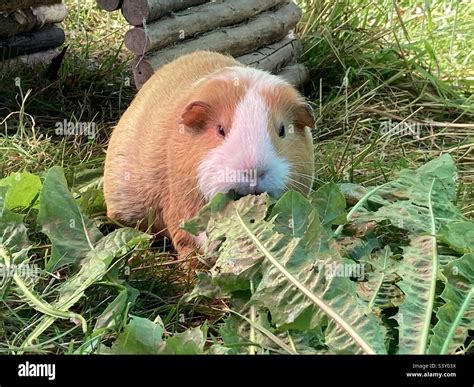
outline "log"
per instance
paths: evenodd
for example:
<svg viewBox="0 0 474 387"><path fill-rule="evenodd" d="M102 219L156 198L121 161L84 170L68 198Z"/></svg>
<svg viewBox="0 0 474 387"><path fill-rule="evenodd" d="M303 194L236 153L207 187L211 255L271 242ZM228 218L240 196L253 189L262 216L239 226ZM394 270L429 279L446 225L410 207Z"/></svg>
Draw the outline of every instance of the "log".
<svg viewBox="0 0 474 387"><path fill-rule="evenodd" d="M8 69L14 68L20 65L28 67L35 67L39 65L49 65L54 58L58 56L58 52L54 49L21 56L1 62L0 63L0 68L2 71Z"/></svg>
<svg viewBox="0 0 474 387"><path fill-rule="evenodd" d="M97 0L97 4L98 4L100 8L106 11L111 12L120 9L122 5L123 1L124 0Z"/></svg>
<svg viewBox="0 0 474 387"><path fill-rule="evenodd" d="M307 68L302 64L296 64L283 68L280 72L276 74L281 77L294 86L300 88L309 81L309 72Z"/></svg>
<svg viewBox="0 0 474 387"><path fill-rule="evenodd" d="M123 0L122 11L124 17L131 25L138 26L150 21L156 20L170 12L181 10L207 2L207 0Z"/></svg>
<svg viewBox="0 0 474 387"><path fill-rule="evenodd" d="M32 31L32 30L41 28L46 25L61 22L67 17L67 8L64 3L45 6L41 6L23 10L19 10L9 14L0 15L0 39L13 36L20 33Z"/></svg>
<svg viewBox="0 0 474 387"><path fill-rule="evenodd" d="M63 44L65 40L65 35L62 29L54 25L52 25L37 31L22 34L0 41L0 58L4 60L16 57L21 55L48 50L59 46Z"/></svg>
<svg viewBox="0 0 474 387"><path fill-rule="evenodd" d="M280 4L289 2L286 0L261 0L257 2L253 0L225 0L220 3L208 3L182 11L149 24L145 27L135 27L128 31L125 36L125 46L132 52L137 55L142 55L147 52L168 46L181 40L193 37L197 34L207 32L220 27L237 24L242 22Z"/></svg>
<svg viewBox="0 0 474 387"><path fill-rule="evenodd" d="M5 0L0 0L0 12L11 12L15 11L19 9L26 9L30 7L35 7L43 5L47 5L58 4L62 2L62 0Z"/></svg>
<svg viewBox="0 0 474 387"><path fill-rule="evenodd" d="M291 2L275 11L263 13L247 23L243 23L236 26L215 31L177 45L173 47L149 54L143 57L138 57L132 63L132 65L136 85L139 89L153 73L157 69L163 65L185 54L200 50L210 50L228 54L235 57L252 51L260 47L273 43L282 39L297 23L301 15L301 11L297 5Z"/></svg>
<svg viewBox="0 0 474 387"><path fill-rule="evenodd" d="M260 48L253 52L237 57L236 60L248 66L271 72L277 72L288 64L297 60L302 52L302 45L300 41L294 38L285 37L284 39L276 43Z"/></svg>

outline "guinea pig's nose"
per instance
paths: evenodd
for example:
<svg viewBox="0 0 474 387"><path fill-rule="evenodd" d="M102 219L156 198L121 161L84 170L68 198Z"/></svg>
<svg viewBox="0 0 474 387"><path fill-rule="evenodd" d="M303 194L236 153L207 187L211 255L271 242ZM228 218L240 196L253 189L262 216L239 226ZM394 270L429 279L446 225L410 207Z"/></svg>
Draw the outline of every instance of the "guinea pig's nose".
<svg viewBox="0 0 474 387"><path fill-rule="evenodd" d="M262 179L267 175L268 171L265 169L261 169L260 171L259 169L257 175L258 179Z"/></svg>

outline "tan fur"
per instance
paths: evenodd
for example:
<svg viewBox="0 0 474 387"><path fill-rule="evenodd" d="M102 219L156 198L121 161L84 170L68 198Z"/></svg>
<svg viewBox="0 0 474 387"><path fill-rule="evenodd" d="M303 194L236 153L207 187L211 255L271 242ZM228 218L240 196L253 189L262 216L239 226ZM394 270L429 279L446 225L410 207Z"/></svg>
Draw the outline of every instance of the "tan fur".
<svg viewBox="0 0 474 387"><path fill-rule="evenodd" d="M181 223L193 217L204 204L204 199L197 185L196 171L200 162L210 150L219 145L221 141L212 131L202 133L198 141L193 137L193 133L185 127L188 120L197 122L200 114L212 114L216 122L222 122L226 128L230 128L235 106L245 93L246 84L236 85L223 80L195 83L204 77L226 67L242 65L231 57L215 53L200 51L181 57L158 70L139 92L113 132L109 145L105 166L104 191L109 217L132 226L142 220L145 227L148 214L152 215L154 231L170 236L176 249L181 254L189 253L195 246L194 238L179 228ZM313 171L313 152L310 133L296 136L290 147L282 147L276 131L271 137L279 154L283 154L292 163L292 178L301 184L290 183L293 189L307 193ZM303 98L289 85L281 94L267 96L273 115L282 114L288 120L296 120L296 130L304 130L304 126L313 124L308 112L294 107L295 100L303 102ZM190 102L204 100L211 106L220 106L220 108L206 113L201 106L189 106Z"/></svg>

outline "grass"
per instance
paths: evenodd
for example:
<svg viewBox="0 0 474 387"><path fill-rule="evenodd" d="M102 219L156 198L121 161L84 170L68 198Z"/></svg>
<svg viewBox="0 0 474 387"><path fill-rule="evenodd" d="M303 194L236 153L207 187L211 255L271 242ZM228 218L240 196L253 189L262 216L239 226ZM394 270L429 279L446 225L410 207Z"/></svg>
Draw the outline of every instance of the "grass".
<svg viewBox="0 0 474 387"><path fill-rule="evenodd" d="M474 146L474 101L472 96L474 75L472 48L468 43L470 26L474 17L474 8L465 2L436 1L415 2L369 1L360 0L333 3L328 1L302 1L301 5L307 8L304 21L300 26L306 45L305 58L311 73L312 85L310 89L318 112L316 145L321 160L326 160L320 172L320 180L348 180L368 185L384 182L397 170L409 166L416 166L443 152L452 153L460 168L459 203L464 214L471 217L474 213L473 197L474 169L472 150ZM390 121L402 133L384 136L381 127ZM407 124L412 125L414 133L406 128Z"/></svg>
<svg viewBox="0 0 474 387"><path fill-rule="evenodd" d="M399 169L417 166L444 152L450 152L459 166L458 205L465 216L474 217L474 103L472 95L474 75L473 50L469 39L474 19L474 7L466 1L387 1L347 0L336 2L325 0L300 1L305 16L298 28L305 45L304 59L310 69L311 83L305 91L314 104L317 120L315 144L319 162L317 184L329 181L351 181L370 186L388 181ZM54 165L63 165L74 189L77 176L90 170L101 172L108 136L135 94L129 64L132 57L122 46L123 35L128 28L120 14L98 11L93 0L79 2L68 0L69 15L64 24L69 47L57 81L51 82L44 77L45 69L31 70L14 68L0 73L0 177L24 169L38 174ZM163 241L157 240L151 249L136 251L128 258L130 285L140 290L140 295L129 313L151 319L161 316L167 332L180 331L208 320L210 333L215 334L226 308L223 302L187 304L180 302L181 295L191 289L194 277L190 271L183 270L180 262L171 260ZM15 291L0 299L0 353L16 352L40 316ZM59 320L27 351L41 353L73 353L84 343L81 329L64 320ZM86 296L73 308L92 325L114 297L114 291L101 283L86 291ZM56 123L66 119L73 122L94 122L97 128L97 137L59 137L54 134ZM68 278L68 270L55 273L44 273L36 291L46 300L53 298L56 286ZM34 242L34 261L41 267L50 252L48 242L41 233L36 232L29 236ZM409 131L405 134L384 135L380 125L389 120L401 130L406 122L420 130L418 137ZM102 210L93 215L105 232L110 226Z"/></svg>

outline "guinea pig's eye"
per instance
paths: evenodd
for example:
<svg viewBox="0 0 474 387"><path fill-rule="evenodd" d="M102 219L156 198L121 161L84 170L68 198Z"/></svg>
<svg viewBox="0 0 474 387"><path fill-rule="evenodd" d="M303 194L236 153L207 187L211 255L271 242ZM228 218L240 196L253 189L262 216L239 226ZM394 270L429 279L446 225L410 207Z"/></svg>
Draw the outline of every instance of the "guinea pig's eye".
<svg viewBox="0 0 474 387"><path fill-rule="evenodd" d="M278 133L280 138L284 138L286 136L285 127L283 124L281 124L279 130L279 132Z"/></svg>
<svg viewBox="0 0 474 387"><path fill-rule="evenodd" d="M217 131L220 136L225 137L225 130L223 126L221 125L220 124L217 128Z"/></svg>

